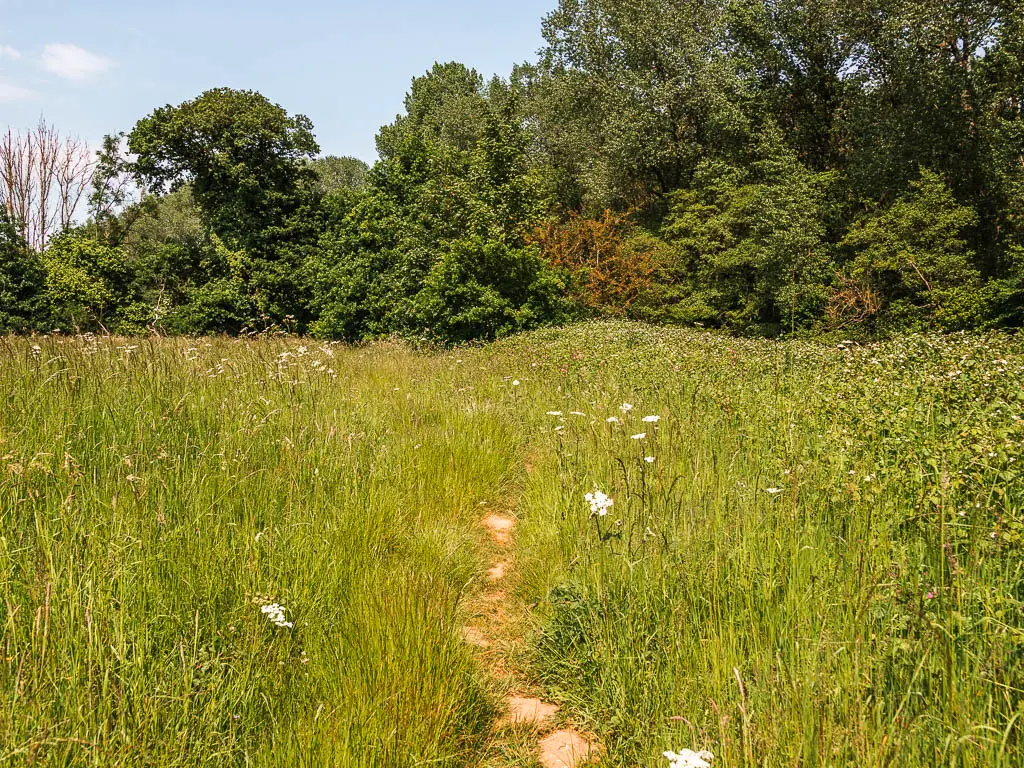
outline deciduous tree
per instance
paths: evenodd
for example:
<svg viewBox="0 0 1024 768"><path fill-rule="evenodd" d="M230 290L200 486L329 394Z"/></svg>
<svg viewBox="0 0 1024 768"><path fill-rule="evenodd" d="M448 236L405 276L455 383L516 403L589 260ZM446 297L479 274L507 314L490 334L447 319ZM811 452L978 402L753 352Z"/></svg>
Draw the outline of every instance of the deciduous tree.
<svg viewBox="0 0 1024 768"><path fill-rule="evenodd" d="M24 242L35 251L41 252L53 236L70 228L79 209L79 205L90 186L95 165L88 145L83 141L63 135L51 125L41 119L36 128L22 134L10 129L0 137L0 204L12 218Z"/></svg>

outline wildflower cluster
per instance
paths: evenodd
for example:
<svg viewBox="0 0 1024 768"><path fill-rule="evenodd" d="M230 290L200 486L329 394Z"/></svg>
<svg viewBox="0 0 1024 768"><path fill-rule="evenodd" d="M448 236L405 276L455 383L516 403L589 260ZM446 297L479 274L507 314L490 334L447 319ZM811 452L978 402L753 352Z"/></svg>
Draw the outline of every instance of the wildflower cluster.
<svg viewBox="0 0 1024 768"><path fill-rule="evenodd" d="M287 621L285 617L285 607L277 603L272 603L261 607L261 611L271 623L280 628L293 628L293 622Z"/></svg>
<svg viewBox="0 0 1024 768"><path fill-rule="evenodd" d="M585 500L589 503L592 515L603 517L609 513L610 508L614 505L614 501L604 493L595 489L595 492L585 494Z"/></svg>

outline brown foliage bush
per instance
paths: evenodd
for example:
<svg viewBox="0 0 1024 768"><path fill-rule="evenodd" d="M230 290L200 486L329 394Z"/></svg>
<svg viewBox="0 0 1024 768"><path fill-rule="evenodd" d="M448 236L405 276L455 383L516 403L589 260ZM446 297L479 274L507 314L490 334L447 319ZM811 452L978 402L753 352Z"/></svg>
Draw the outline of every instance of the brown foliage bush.
<svg viewBox="0 0 1024 768"><path fill-rule="evenodd" d="M826 318L830 327L837 329L848 325L860 323L873 319L878 315L882 307L881 297L869 286L848 277L841 277L839 285L831 291L826 309Z"/></svg>
<svg viewBox="0 0 1024 768"><path fill-rule="evenodd" d="M550 220L536 229L531 236L530 241L539 245L550 264L568 270L574 277L573 293L576 300L587 309L612 316L621 316L650 289L658 266L652 250L632 241L630 235L631 225L626 214L616 214L607 209L600 218L588 218L573 212L566 221Z"/></svg>

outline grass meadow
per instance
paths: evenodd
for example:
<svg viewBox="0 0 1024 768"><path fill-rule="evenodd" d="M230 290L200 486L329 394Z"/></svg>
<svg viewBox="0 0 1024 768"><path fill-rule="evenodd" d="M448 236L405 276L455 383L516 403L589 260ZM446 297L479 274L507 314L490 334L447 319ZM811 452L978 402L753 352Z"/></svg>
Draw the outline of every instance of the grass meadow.
<svg viewBox="0 0 1024 768"><path fill-rule="evenodd" d="M491 510L516 516L513 598L528 608L528 636L515 664L575 723L602 742L604 766L664 766L663 750L710 749L721 766L1019 766L1024 764L1024 484L1020 460L1024 428L1024 340L1004 335L914 336L874 345L758 341L630 324L595 323L534 333L481 347L426 352L390 342L350 348L285 337L133 340L73 336L0 341L0 764L54 766L533 766L528 755L495 762L493 723L502 703L488 669L461 638L467 607L488 564L478 521ZM584 496L597 490L615 502L595 513Z"/></svg>

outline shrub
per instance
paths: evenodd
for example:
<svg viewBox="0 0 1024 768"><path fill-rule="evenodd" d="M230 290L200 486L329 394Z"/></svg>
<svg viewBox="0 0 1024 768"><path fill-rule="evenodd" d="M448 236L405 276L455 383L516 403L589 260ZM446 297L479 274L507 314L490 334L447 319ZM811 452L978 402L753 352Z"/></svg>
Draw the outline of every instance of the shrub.
<svg viewBox="0 0 1024 768"><path fill-rule="evenodd" d="M820 316L834 272L826 239L823 212L832 175L815 174L805 168L774 132L768 131L748 162L738 166L724 161L704 161L698 169L691 188L673 193L669 214L663 226L663 236L678 250L674 270L679 284L687 286L680 297L684 314L704 314L713 322L741 330L768 333L810 325Z"/></svg>
<svg viewBox="0 0 1024 768"><path fill-rule="evenodd" d="M571 278L569 295L573 301L590 312L611 316L631 316L634 305L644 300L650 292L658 266L655 239L646 234L632 232L627 216L606 210L600 218L586 218L574 212L563 222L551 220L536 229L529 240L540 246L547 262L568 272Z"/></svg>
<svg viewBox="0 0 1024 768"><path fill-rule="evenodd" d="M46 276L45 280L47 296L56 322L64 323L75 329L86 330L98 327L106 330L105 321L116 309L119 303L126 304L132 300L126 291L131 274L126 253L120 248L108 246L79 233L70 232L56 238L47 248L43 255Z"/></svg>
<svg viewBox="0 0 1024 768"><path fill-rule="evenodd" d="M428 334L450 341L464 341L472 339L491 339L565 318L565 306L560 297L564 287L557 274L544 264L536 247L513 248L503 243L476 238L455 241L445 255L434 264L414 302L420 325Z"/></svg>
<svg viewBox="0 0 1024 768"><path fill-rule="evenodd" d="M27 247L19 235L13 222L0 205L0 332L23 331L40 328L44 321L44 296L45 272L38 256Z"/></svg>
<svg viewBox="0 0 1024 768"><path fill-rule="evenodd" d="M979 218L973 210L957 203L945 182L938 174L922 167L919 178L903 196L886 209L873 212L854 224L841 243L854 252L849 274L860 286L879 295L878 324L881 328L918 328L933 325L952 329L979 323L985 313L984 298L979 273L972 263L974 256L962 235L965 229L975 224Z"/></svg>

